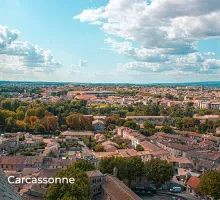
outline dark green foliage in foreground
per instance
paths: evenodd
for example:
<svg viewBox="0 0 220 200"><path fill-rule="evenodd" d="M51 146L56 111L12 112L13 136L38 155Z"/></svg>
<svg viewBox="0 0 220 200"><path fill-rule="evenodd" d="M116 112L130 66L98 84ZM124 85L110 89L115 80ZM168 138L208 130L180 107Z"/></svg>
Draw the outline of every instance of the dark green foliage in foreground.
<svg viewBox="0 0 220 200"><path fill-rule="evenodd" d="M157 189L158 188L163 184L166 182L171 180L174 174L174 170L173 165L169 163L165 160L161 160L158 158L154 159L152 159L148 161L145 163L146 171L146 176L149 181L153 181L151 182L156 185Z"/></svg>
<svg viewBox="0 0 220 200"><path fill-rule="evenodd" d="M90 189L89 180L87 175L85 171L94 170L95 168L92 164L87 161L83 160L84 161L78 161L66 169L62 169L57 173L56 177L75 178L75 183L73 184L54 184L50 185L46 194L45 197L46 200L88 200L91 198L90 195Z"/></svg>
<svg viewBox="0 0 220 200"><path fill-rule="evenodd" d="M218 171L209 171L202 175L199 188L199 192L203 194L204 195L213 197L215 200L220 199L220 172Z"/></svg>
<svg viewBox="0 0 220 200"><path fill-rule="evenodd" d="M141 159L141 158L136 157L130 158L114 157L110 157L112 158L103 158L101 159L99 164L99 168L102 173L107 173L112 174L113 172L114 167L116 167L118 171L117 177L121 180L125 179L128 180L128 184L130 184L132 180L133 180L138 177L144 176L145 172L144 164Z"/></svg>

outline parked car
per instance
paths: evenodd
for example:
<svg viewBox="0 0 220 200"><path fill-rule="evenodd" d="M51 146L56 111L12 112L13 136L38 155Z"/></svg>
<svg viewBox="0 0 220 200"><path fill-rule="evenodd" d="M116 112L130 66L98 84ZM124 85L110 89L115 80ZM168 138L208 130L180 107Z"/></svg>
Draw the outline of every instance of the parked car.
<svg viewBox="0 0 220 200"><path fill-rule="evenodd" d="M141 195L152 195L156 194L156 190L154 188L150 187L140 186L138 186L132 189L136 194Z"/></svg>
<svg viewBox="0 0 220 200"><path fill-rule="evenodd" d="M170 187L170 192L179 193L182 191L181 187L175 186L171 188Z"/></svg>

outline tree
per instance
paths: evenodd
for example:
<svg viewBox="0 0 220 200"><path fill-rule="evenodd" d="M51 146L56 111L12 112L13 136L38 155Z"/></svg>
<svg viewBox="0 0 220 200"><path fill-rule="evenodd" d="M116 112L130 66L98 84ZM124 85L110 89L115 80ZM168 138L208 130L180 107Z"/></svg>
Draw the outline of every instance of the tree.
<svg viewBox="0 0 220 200"><path fill-rule="evenodd" d="M220 171L209 171L202 175L200 182L199 189L199 190L203 195L213 197L215 200L220 199Z"/></svg>
<svg viewBox="0 0 220 200"><path fill-rule="evenodd" d="M138 177L145 175L145 167L143 161L138 157L122 158L124 157L112 157L108 158L101 158L99 165L99 168L102 173L108 173L112 174L113 173L113 169L116 167L118 171L117 176L120 180L127 180L128 182L129 187L130 185L132 180L136 179Z"/></svg>
<svg viewBox="0 0 220 200"><path fill-rule="evenodd" d="M108 127L110 125L114 124L115 126L116 122L116 118L112 117L106 117L104 121L105 122L105 126Z"/></svg>
<svg viewBox="0 0 220 200"><path fill-rule="evenodd" d="M69 196L67 195L63 195L65 196L61 199L64 200L78 200L74 197Z"/></svg>
<svg viewBox="0 0 220 200"><path fill-rule="evenodd" d="M31 126L32 126L39 120L38 117L34 116L30 116L29 118Z"/></svg>
<svg viewBox="0 0 220 200"><path fill-rule="evenodd" d="M25 131L27 127L27 125L24 121L16 120L16 124L15 127L16 125L16 130L19 131Z"/></svg>
<svg viewBox="0 0 220 200"><path fill-rule="evenodd" d="M99 169L102 173L106 173L111 174L113 173L114 163L115 157L108 157L104 158L101 158L99 164Z"/></svg>
<svg viewBox="0 0 220 200"><path fill-rule="evenodd" d="M145 121L144 124L144 128L147 129L154 128L153 124L149 121Z"/></svg>
<svg viewBox="0 0 220 200"><path fill-rule="evenodd" d="M144 149L139 143L136 147L136 150L139 151L144 151Z"/></svg>
<svg viewBox="0 0 220 200"><path fill-rule="evenodd" d="M87 200L91 198L90 195L90 189L89 180L87 175L83 169L83 165L82 164L78 164L78 160L77 162L72 164L71 166L66 169L61 170L57 173L56 177L65 178L74 178L75 180L74 184L59 184L61 183L55 184L51 184L48 189L46 194L45 197L46 200L59 200L57 199L64 200L74 200L78 199L83 200ZM91 169L91 165L89 168L84 168L85 170L90 169ZM90 165L87 162L86 166Z"/></svg>
<svg viewBox="0 0 220 200"><path fill-rule="evenodd" d="M36 108L35 112L37 117L40 119L42 119L45 115L45 109L43 107L39 107L37 108Z"/></svg>
<svg viewBox="0 0 220 200"><path fill-rule="evenodd" d="M167 133L171 133L172 132L172 128L169 126L163 126L160 131Z"/></svg>
<svg viewBox="0 0 220 200"><path fill-rule="evenodd" d="M138 125L130 119L128 119L124 124L123 126L136 130L140 129L139 128L139 125Z"/></svg>
<svg viewBox="0 0 220 200"><path fill-rule="evenodd" d="M36 116L36 114L35 109L29 109L27 110L25 115L29 117L32 116Z"/></svg>
<svg viewBox="0 0 220 200"><path fill-rule="evenodd" d="M103 146L104 145L98 144L97 145L96 144L94 148L93 148L95 152L104 152L105 150Z"/></svg>
<svg viewBox="0 0 220 200"><path fill-rule="evenodd" d="M61 127L63 123L64 119L63 121L63 117L61 113L60 112L57 116L58 120L58 124L60 128Z"/></svg>
<svg viewBox="0 0 220 200"><path fill-rule="evenodd" d="M52 151L51 151L46 155L49 157L56 158L57 157L55 153Z"/></svg>
<svg viewBox="0 0 220 200"><path fill-rule="evenodd" d="M25 116L24 112L23 111L19 111L15 114L17 115L17 119L19 120L23 120Z"/></svg>
<svg viewBox="0 0 220 200"><path fill-rule="evenodd" d="M139 132L147 137L152 135L157 132L157 129L153 128L150 128L146 129L140 129Z"/></svg>
<svg viewBox="0 0 220 200"><path fill-rule="evenodd" d="M118 120L117 118L116 125L119 126L123 126L123 124L127 121L125 119L119 118Z"/></svg>
<svg viewBox="0 0 220 200"><path fill-rule="evenodd" d="M95 170L95 166L93 164L86 160L80 160L78 161L73 164L75 168L78 168L84 171L90 171Z"/></svg>
<svg viewBox="0 0 220 200"><path fill-rule="evenodd" d="M50 116L46 116L42 119L42 123L47 131L55 131L57 128L58 124L58 120L56 116L50 115L52 116L48 115Z"/></svg>
<svg viewBox="0 0 220 200"><path fill-rule="evenodd" d="M16 120L14 118L10 117L9 116L6 120L6 130L10 132L13 132L15 128L16 124Z"/></svg>
<svg viewBox="0 0 220 200"><path fill-rule="evenodd" d="M131 181L137 179L135 178L142 177L145 173L145 167L143 162L140 157L132 157L134 158L130 158L126 160L126 167L127 165L126 170L125 177L128 181L128 185L130 188L131 184Z"/></svg>
<svg viewBox="0 0 220 200"><path fill-rule="evenodd" d="M82 115L77 114L73 114L66 117L66 122L69 127L74 130L92 130L92 124L90 120L86 117L85 117Z"/></svg>
<svg viewBox="0 0 220 200"><path fill-rule="evenodd" d="M34 126L34 131L42 133L45 132L45 128L42 124L38 123L37 122Z"/></svg>
<svg viewBox="0 0 220 200"><path fill-rule="evenodd" d="M11 106L14 111L16 111L19 106L20 106L20 102L16 99L13 99L11 102Z"/></svg>
<svg viewBox="0 0 220 200"><path fill-rule="evenodd" d="M6 99L7 100L3 100L1 103L1 106L3 110L8 110L12 111L13 109L12 104L11 106L11 101Z"/></svg>
<svg viewBox="0 0 220 200"><path fill-rule="evenodd" d="M16 113L12 111L6 110L0 110L0 125L4 125L5 127L6 123L6 119L10 117L14 118L15 120L16 118Z"/></svg>
<svg viewBox="0 0 220 200"><path fill-rule="evenodd" d="M161 160L158 158L154 159L152 159L146 162L145 164L146 172L146 176L148 180L152 182L152 183L156 185L156 188L158 188L167 181L170 181L172 178L174 174L174 170L173 165L169 163L165 160Z"/></svg>

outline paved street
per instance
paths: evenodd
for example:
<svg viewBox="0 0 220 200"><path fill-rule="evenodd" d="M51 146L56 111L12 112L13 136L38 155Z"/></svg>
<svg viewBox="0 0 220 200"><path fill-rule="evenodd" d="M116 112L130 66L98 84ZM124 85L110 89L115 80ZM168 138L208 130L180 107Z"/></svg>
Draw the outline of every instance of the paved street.
<svg viewBox="0 0 220 200"><path fill-rule="evenodd" d="M170 200L170 197L164 196L159 195L161 196L157 195L154 195L156 196L141 196L141 199L144 200Z"/></svg>
<svg viewBox="0 0 220 200"><path fill-rule="evenodd" d="M171 200L172 192L170 196L164 195L158 195L158 194L154 196L139 196L144 200ZM185 199L190 200L194 200L198 199L194 197L185 193L182 193L177 195Z"/></svg>

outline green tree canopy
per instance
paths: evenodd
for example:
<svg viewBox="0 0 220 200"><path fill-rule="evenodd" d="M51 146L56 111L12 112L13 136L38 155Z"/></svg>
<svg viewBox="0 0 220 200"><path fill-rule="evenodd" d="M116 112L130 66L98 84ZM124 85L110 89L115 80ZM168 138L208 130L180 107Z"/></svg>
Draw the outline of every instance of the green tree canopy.
<svg viewBox="0 0 220 200"><path fill-rule="evenodd" d="M139 125L132 121L131 119L127 119L123 126L136 130L138 130L140 128Z"/></svg>
<svg viewBox="0 0 220 200"><path fill-rule="evenodd" d="M147 129L154 128L153 124L149 121L145 121L144 124L144 128Z"/></svg>
<svg viewBox="0 0 220 200"><path fill-rule="evenodd" d="M167 133L171 133L172 132L172 128L169 126L163 126L160 131Z"/></svg>
<svg viewBox="0 0 220 200"><path fill-rule="evenodd" d="M110 158L103 158L101 159L99 164L99 168L102 173L106 173L113 174L113 169L116 167L118 171L117 177L121 180L127 180L130 187L130 185L131 181L138 177L144 176L145 174L145 169L143 161L138 157L125 158L121 157L112 157Z"/></svg>
<svg viewBox="0 0 220 200"><path fill-rule="evenodd" d="M94 149L95 152L104 152L105 150L103 146L104 145L98 144L96 145L95 145L93 149Z"/></svg>
<svg viewBox="0 0 220 200"><path fill-rule="evenodd" d="M174 170L173 165L169 163L165 160L161 160L158 158L154 159L152 159L146 162L145 164L146 172L146 176L149 181L153 181L151 182L156 185L157 189L158 188L167 181L170 181L172 178L174 174Z"/></svg>
<svg viewBox="0 0 220 200"><path fill-rule="evenodd" d="M209 171L202 175L199 187L199 192L206 196L210 196L214 198L215 200L220 199L220 171Z"/></svg>
<svg viewBox="0 0 220 200"><path fill-rule="evenodd" d="M136 147L136 150L139 151L144 151L144 149L139 143Z"/></svg>
<svg viewBox="0 0 220 200"><path fill-rule="evenodd" d="M92 170L94 169L94 166L87 161L78 161L74 163L71 166L66 169L62 169L57 173L56 177L64 178L74 178L75 182L72 184L59 184L61 183L55 184L51 184L49 187L45 196L45 199L48 200L87 200L91 198L90 193L90 189L89 180L87 175L85 171Z"/></svg>

